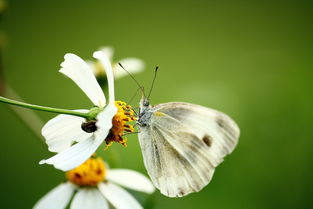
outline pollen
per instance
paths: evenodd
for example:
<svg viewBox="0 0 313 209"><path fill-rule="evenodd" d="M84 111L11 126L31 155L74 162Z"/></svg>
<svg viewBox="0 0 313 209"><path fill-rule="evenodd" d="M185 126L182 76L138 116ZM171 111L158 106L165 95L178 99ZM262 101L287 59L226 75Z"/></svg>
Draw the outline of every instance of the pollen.
<svg viewBox="0 0 313 209"><path fill-rule="evenodd" d="M125 102L119 101L115 101L115 104L118 110L116 115L113 117L112 122L113 125L107 138L105 139L107 146L109 146L114 142L116 142L122 144L123 146L127 146L127 137L125 137L125 134L134 132L134 128L133 125L128 124L129 122L134 121L136 120L135 113L131 106L126 104Z"/></svg>
<svg viewBox="0 0 313 209"><path fill-rule="evenodd" d="M66 176L69 181L79 186L95 186L99 183L105 180L106 169L103 160L99 157L91 157L85 162L76 168L67 172L66 171Z"/></svg>
<svg viewBox="0 0 313 209"><path fill-rule="evenodd" d="M164 113L158 111L153 114L156 116L161 117L165 115Z"/></svg>

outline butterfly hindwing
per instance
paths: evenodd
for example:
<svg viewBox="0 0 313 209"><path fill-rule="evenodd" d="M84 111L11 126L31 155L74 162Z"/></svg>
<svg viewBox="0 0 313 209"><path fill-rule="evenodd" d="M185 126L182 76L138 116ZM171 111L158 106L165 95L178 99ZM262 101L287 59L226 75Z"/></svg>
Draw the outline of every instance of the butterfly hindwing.
<svg viewBox="0 0 313 209"><path fill-rule="evenodd" d="M214 171L214 167L210 163L205 151L201 148L203 142L197 138L197 136L187 131L188 127L184 127L180 122L166 115L156 116L159 119L152 119L156 121L144 131L140 133L139 138L143 153L145 165L152 180L155 185L161 192L163 194L170 197L179 197L201 190L210 180ZM168 128L163 129L164 122Z"/></svg>

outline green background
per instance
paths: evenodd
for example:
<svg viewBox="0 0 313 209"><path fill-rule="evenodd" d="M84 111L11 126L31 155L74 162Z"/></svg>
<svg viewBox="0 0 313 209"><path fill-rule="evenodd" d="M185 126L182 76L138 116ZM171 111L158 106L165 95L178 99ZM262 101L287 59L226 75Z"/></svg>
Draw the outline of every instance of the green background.
<svg viewBox="0 0 313 209"><path fill-rule="evenodd" d="M244 209L313 208L313 185L312 181L313 163L313 139L312 135L313 113L313 28L312 1L170 1L166 0L154 1L40 1L30 0L28 1L10 1L1 23L1 37L3 49L4 74L7 81L24 100L31 103L66 108L89 108L91 104L81 90L57 71L65 53L73 52L85 59L90 59L93 51L104 45L114 46L116 50L115 59L132 56L143 59L147 65L146 71L135 76L147 88L151 82L154 66L159 65L160 69L151 102L155 104L172 101L185 101L218 109L232 116L242 129L238 148L217 168L212 182L200 192L178 199L171 199L161 195L158 191L151 197L138 193L133 194L148 208L159 208L166 209L183 208L190 209L225 208ZM63 173L47 165L38 166L39 160L53 155L47 151L47 146L38 139L6 105L0 104L0 133L0 174L1 188L0 192L1 208L30 208L42 196L64 179ZM131 168L145 173L137 136L131 136L126 149L115 143L108 151L99 151L114 167ZM116 94L118 99L127 101L134 93L136 89L135 83L128 77L116 81ZM45 122L55 115L48 113L38 113ZM138 97L133 105L137 106Z"/></svg>

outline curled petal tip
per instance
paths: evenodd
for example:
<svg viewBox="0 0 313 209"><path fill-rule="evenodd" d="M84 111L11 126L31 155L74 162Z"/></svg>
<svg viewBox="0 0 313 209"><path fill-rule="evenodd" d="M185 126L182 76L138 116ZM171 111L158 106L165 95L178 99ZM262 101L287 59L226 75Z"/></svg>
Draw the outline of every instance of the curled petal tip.
<svg viewBox="0 0 313 209"><path fill-rule="evenodd" d="M109 58L106 54L101 51L96 51L93 53L93 57L97 59L100 59L105 62L106 65L110 65L110 61Z"/></svg>
<svg viewBox="0 0 313 209"><path fill-rule="evenodd" d="M46 160L42 160L38 163L41 165L46 163Z"/></svg>
<svg viewBox="0 0 313 209"><path fill-rule="evenodd" d="M104 56L104 53L100 51L95 51L93 54L94 59L95 58L98 58Z"/></svg>

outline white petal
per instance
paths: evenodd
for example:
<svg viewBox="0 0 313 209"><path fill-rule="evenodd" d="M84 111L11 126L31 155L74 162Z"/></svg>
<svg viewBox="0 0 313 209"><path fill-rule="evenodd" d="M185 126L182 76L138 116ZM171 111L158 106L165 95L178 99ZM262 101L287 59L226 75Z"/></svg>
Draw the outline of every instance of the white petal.
<svg viewBox="0 0 313 209"><path fill-rule="evenodd" d="M67 182L59 185L52 190L44 196L37 202L33 208L34 209L65 209L68 204L72 196L75 189L75 186L72 184Z"/></svg>
<svg viewBox="0 0 313 209"><path fill-rule="evenodd" d="M131 189L143 192L149 193L153 193L155 189L153 185L149 179L147 177L140 173L132 170L124 169L111 169L107 171L107 173L106 178L110 181L112 182L128 188Z"/></svg>
<svg viewBox="0 0 313 209"><path fill-rule="evenodd" d="M56 168L61 170L66 171L73 169L85 162L97 149L107 136L109 131L112 127L112 119L116 113L117 109L115 105L108 104L103 111L98 114L96 126L97 126L97 131L93 133L91 137L76 144L68 148L54 156L46 160L39 161L39 164L52 164Z"/></svg>
<svg viewBox="0 0 313 209"><path fill-rule="evenodd" d="M63 73L64 74L70 78L80 87L93 103L94 104L100 107L103 107L106 103L105 97L101 88L97 82L97 81L92 71L89 67L86 62L76 55L68 53L64 57L65 61L61 63L61 67L62 67L59 72Z"/></svg>
<svg viewBox="0 0 313 209"><path fill-rule="evenodd" d="M70 208L73 209L109 209L109 207L108 203L104 197L99 191L99 190L95 188L91 189L85 188L87 189L80 189L74 197Z"/></svg>
<svg viewBox="0 0 313 209"><path fill-rule="evenodd" d="M143 71L145 66L144 62L142 60L135 58L126 58L119 61L119 63L121 63L126 70L132 74L138 73ZM120 65L116 64L113 66L114 78L117 79L128 75L128 73L123 69L122 69Z"/></svg>
<svg viewBox="0 0 313 209"><path fill-rule="evenodd" d="M89 138L92 134L86 132L82 130L81 125L85 120L84 118L75 116L61 114L52 119L48 121L42 129L42 134L45 138L48 145L49 151L54 152L60 152L66 149L71 146L74 141L79 142ZM88 110L76 110L82 112L88 112Z"/></svg>
<svg viewBox="0 0 313 209"><path fill-rule="evenodd" d="M109 58L101 51L97 51L93 53L93 57L99 60L102 65L103 65L106 72L108 82L109 98L109 103L113 104L115 100L114 91L114 79L112 67Z"/></svg>
<svg viewBox="0 0 313 209"><path fill-rule="evenodd" d="M92 61L88 60L86 60L86 62L89 67L92 71L94 75L98 75L98 73L99 73L97 68L95 66L96 63Z"/></svg>
<svg viewBox="0 0 313 209"><path fill-rule="evenodd" d="M134 197L133 197L125 190L116 185L109 183L100 183L98 186L99 189L108 201L117 209L142 209L142 207Z"/></svg>
<svg viewBox="0 0 313 209"><path fill-rule="evenodd" d="M106 136L111 128L112 128L112 120L115 115L117 112L117 106L116 108L115 104L108 104L104 109L104 110L97 115L96 120L97 118L97 122L96 124L98 128L99 131L102 130L106 132ZM96 133L98 132L98 131L94 134L98 134L105 135L103 132Z"/></svg>
<svg viewBox="0 0 313 209"><path fill-rule="evenodd" d="M100 51L106 55L110 61L112 61L114 52L114 49L111 47L108 46L104 47L100 47L99 51Z"/></svg>
<svg viewBox="0 0 313 209"><path fill-rule="evenodd" d="M103 141L104 140L106 136L102 137L98 137L97 138L95 134L89 138L72 146L56 155L46 160L43 160L38 163L41 164L50 164L54 165L54 167L61 170L66 171L73 169L85 162L97 149Z"/></svg>

